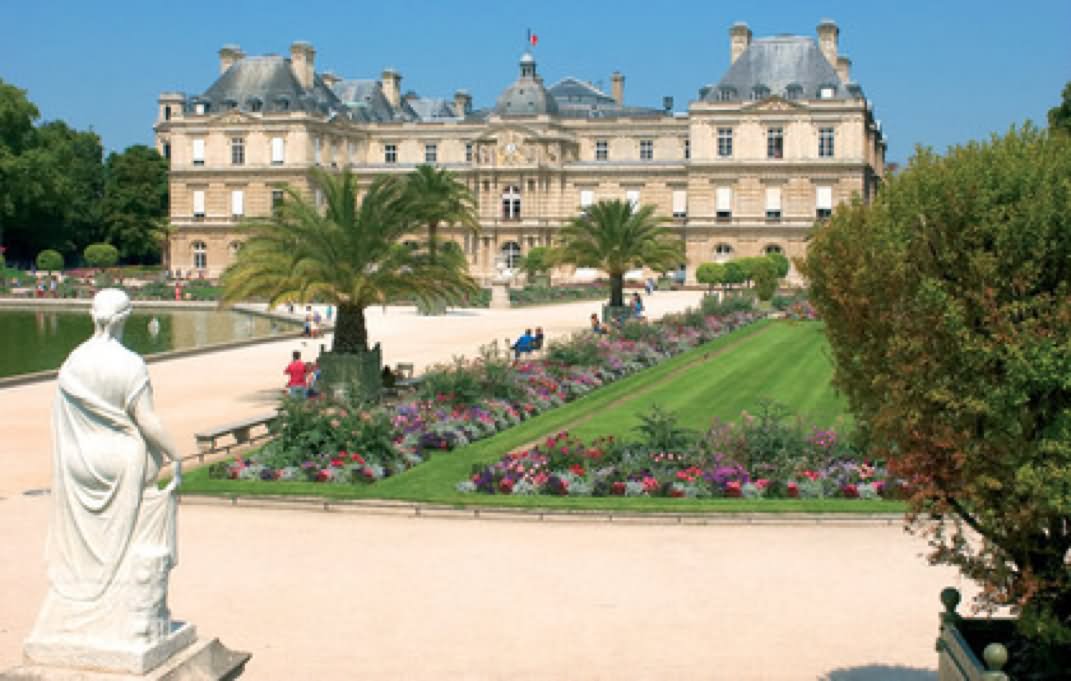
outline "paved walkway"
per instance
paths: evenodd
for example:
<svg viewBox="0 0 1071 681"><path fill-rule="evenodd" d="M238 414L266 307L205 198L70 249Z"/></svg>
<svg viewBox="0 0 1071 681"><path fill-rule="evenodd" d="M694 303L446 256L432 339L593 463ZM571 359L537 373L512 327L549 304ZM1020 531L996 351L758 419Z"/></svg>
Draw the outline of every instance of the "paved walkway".
<svg viewBox="0 0 1071 681"><path fill-rule="evenodd" d="M194 621L203 633L255 654L245 677L256 680L433 679L812 679L877 681L933 679L939 589L962 584L953 571L926 565L923 543L894 527L608 525L604 523L437 519L186 504L180 512L180 565L172 574L171 606L176 618ZM0 390L4 434L0 455L0 669L15 665L46 588L43 552L50 499L21 492L49 485L49 415L55 386L52 382ZM149 365L161 416L188 452L194 430L266 410L280 391L283 367L293 347L313 351L316 342L286 341ZM421 367L540 323L551 338L585 326L595 302L535 309L457 313L444 318L422 318L407 310L371 311L371 336L383 342L387 362L412 361ZM656 314L694 302L698 293L655 294L647 306Z"/></svg>

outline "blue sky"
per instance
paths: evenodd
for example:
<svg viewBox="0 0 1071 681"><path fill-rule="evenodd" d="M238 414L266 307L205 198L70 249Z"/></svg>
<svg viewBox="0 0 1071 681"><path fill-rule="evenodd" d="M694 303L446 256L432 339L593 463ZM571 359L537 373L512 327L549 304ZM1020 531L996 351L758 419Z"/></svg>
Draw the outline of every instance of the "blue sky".
<svg viewBox="0 0 1071 681"><path fill-rule="evenodd" d="M292 40L307 40L315 45L317 68L349 77L376 78L387 65L403 73L402 87L427 96L450 96L459 87L471 91L476 107L489 105L514 78L528 27L538 35L537 65L548 84L569 75L609 85L609 74L617 69L626 75L626 103L659 107L664 94L674 97L676 110L684 110L702 85L718 81L729 65L728 28L736 20L748 21L756 37L784 33L813 36L818 20L828 16L840 25L840 50L853 59L853 74L871 100L889 138L889 161L906 161L917 143L939 149L1004 130L1029 118L1041 124L1071 75L1071 0L881 2L759 2L753 1L655 2L568 2L557 0L443 2L391 0L319 3L235 0L159 2L113 0L82 2L0 0L0 78L27 90L46 120L59 118L82 130L91 127L101 135L108 151L138 143L151 143L157 96L165 90L203 92L218 75L218 49L225 43L239 43L247 54L286 53Z"/></svg>

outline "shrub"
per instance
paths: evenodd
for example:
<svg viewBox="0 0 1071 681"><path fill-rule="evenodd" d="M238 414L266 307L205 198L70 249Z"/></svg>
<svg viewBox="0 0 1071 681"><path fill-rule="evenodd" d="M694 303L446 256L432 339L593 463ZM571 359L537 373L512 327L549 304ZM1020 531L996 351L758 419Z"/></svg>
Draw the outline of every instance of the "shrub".
<svg viewBox="0 0 1071 681"><path fill-rule="evenodd" d="M39 270L43 270L48 272L61 271L64 266L64 258L59 252L51 249L47 249L40 252L36 258L36 265Z"/></svg>
<svg viewBox="0 0 1071 681"><path fill-rule="evenodd" d="M84 258L87 264L91 267L103 268L112 267L118 262L119 253L117 248L107 243L95 243L86 247L84 251Z"/></svg>
<svg viewBox="0 0 1071 681"><path fill-rule="evenodd" d="M953 148L943 157L920 148L905 171L893 177L871 205L846 205L814 232L804 266L812 300L824 319L835 365L835 382L846 394L858 425L899 474L913 481L910 524L929 535L935 561L951 564L982 583L980 602L988 606L1011 605L1019 610L1019 630L1033 642L1035 669L1052 669L1052 679L1071 666L1071 574L1067 562L1071 541L1071 330L1071 140L1028 127L985 142Z"/></svg>

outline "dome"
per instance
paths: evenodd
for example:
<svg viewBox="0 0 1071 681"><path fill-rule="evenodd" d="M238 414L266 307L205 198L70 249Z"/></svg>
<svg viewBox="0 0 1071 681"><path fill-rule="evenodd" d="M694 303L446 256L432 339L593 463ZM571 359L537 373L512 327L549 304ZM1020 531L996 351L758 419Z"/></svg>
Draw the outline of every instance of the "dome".
<svg viewBox="0 0 1071 681"><path fill-rule="evenodd" d="M520 77L502 92L497 101L494 110L495 114L506 116L529 116L547 114L558 115L557 101L548 93L536 71L536 62L531 53L525 51L520 60Z"/></svg>

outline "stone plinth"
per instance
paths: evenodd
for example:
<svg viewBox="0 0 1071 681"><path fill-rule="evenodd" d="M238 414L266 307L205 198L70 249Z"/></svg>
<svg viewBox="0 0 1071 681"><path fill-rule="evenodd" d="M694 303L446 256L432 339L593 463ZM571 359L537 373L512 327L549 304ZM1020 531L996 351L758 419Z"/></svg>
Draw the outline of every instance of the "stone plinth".
<svg viewBox="0 0 1071 681"><path fill-rule="evenodd" d="M173 656L161 665L146 674L98 671L90 669L37 664L29 661L24 665L0 673L0 681L224 681L238 678L244 672L244 666L251 657L249 653L231 650L222 645L217 638L209 640L198 640ZM187 625L191 631L193 626Z"/></svg>
<svg viewBox="0 0 1071 681"><path fill-rule="evenodd" d="M71 639L28 639L24 647L25 659L34 664L55 667L96 670L137 674L144 674L160 665L196 640L196 627L190 623L174 622L171 627L171 631L151 645L143 646L123 646L99 641Z"/></svg>
<svg viewBox="0 0 1071 681"><path fill-rule="evenodd" d="M492 293L489 307L492 309L509 309L511 306L509 294L509 283L494 281L491 286Z"/></svg>

